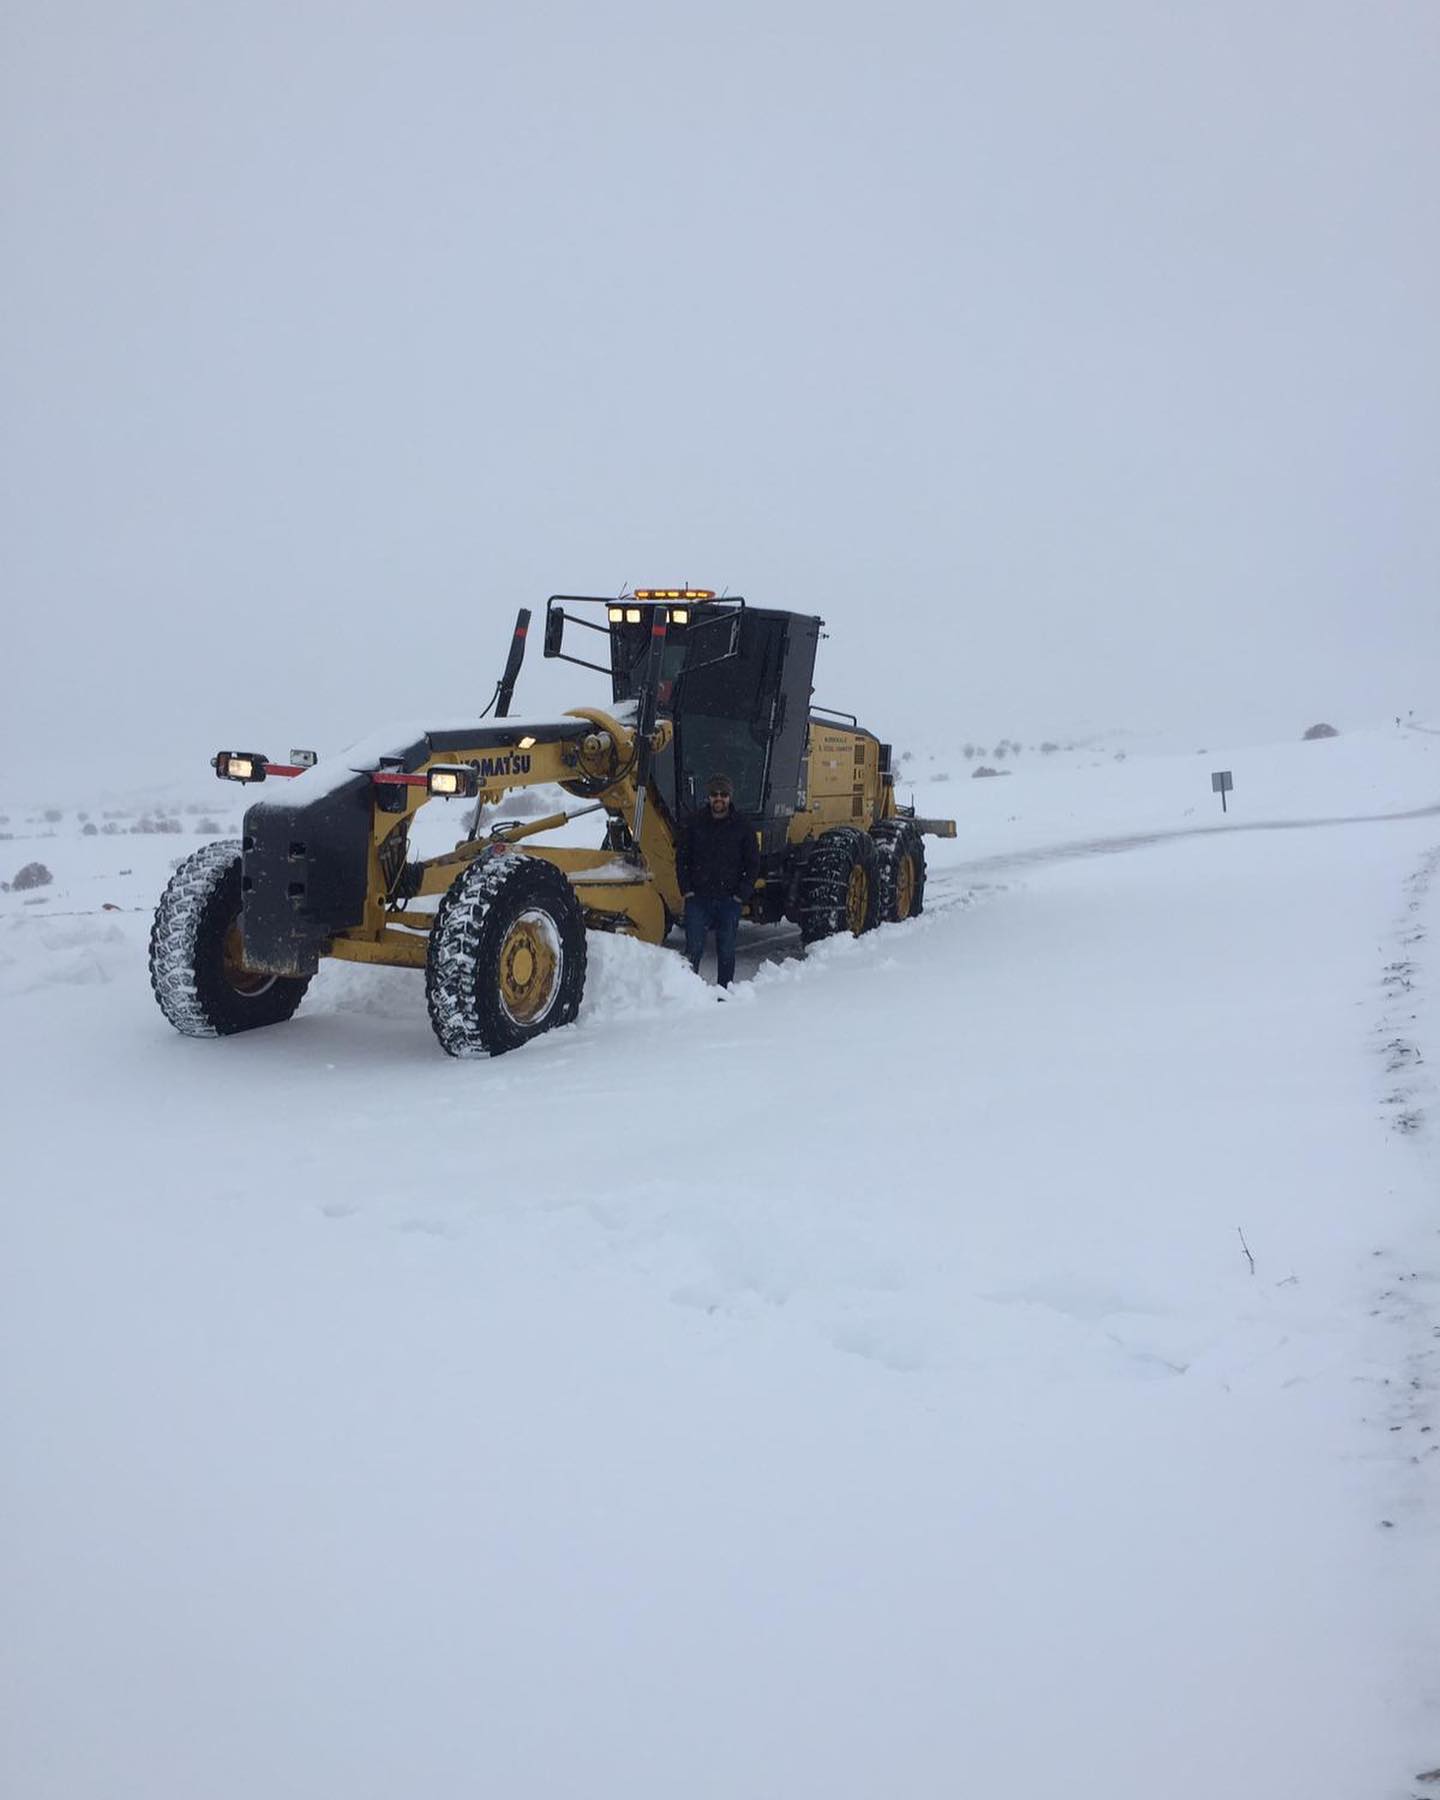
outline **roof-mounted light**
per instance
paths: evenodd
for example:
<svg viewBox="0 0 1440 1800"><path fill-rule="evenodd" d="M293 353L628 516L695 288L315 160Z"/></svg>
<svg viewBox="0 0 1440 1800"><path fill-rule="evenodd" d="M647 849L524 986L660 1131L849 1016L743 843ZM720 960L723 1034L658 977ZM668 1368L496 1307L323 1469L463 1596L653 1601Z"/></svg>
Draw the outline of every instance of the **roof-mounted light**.
<svg viewBox="0 0 1440 1800"><path fill-rule="evenodd" d="M680 589L635 589L634 598L640 601L704 601L716 599L715 590L682 588Z"/></svg>

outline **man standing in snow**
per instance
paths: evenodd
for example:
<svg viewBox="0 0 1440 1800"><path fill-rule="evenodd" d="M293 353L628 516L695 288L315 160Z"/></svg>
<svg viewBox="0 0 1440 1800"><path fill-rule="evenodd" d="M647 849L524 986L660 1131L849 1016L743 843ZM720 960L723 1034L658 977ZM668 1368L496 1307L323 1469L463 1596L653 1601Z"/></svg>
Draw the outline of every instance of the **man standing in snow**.
<svg viewBox="0 0 1440 1800"><path fill-rule="evenodd" d="M756 836L748 821L733 807L733 784L728 776L717 773L707 783L707 806L690 820L681 836L677 854L677 877L685 902L686 953L697 974L710 930L715 932L718 983L726 989L734 975L736 944L741 907L753 891L760 870Z"/></svg>

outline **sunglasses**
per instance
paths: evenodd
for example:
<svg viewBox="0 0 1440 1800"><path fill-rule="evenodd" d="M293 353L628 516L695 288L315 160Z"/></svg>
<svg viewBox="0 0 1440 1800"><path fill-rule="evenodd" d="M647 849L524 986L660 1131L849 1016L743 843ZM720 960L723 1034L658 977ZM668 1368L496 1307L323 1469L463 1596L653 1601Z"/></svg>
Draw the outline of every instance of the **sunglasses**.
<svg viewBox="0 0 1440 1800"><path fill-rule="evenodd" d="M723 801L728 803L731 797L728 793L712 791L708 796L709 801Z"/></svg>

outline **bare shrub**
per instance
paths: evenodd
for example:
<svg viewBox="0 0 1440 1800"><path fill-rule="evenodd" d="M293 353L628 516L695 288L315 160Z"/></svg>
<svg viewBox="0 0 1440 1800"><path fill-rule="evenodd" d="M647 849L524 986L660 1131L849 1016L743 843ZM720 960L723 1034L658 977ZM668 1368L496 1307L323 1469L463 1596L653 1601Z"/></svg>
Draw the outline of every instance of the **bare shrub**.
<svg viewBox="0 0 1440 1800"><path fill-rule="evenodd" d="M10 884L13 890L18 891L33 889L48 885L53 881L52 872L40 862L33 862L23 866L17 873Z"/></svg>
<svg viewBox="0 0 1440 1800"><path fill-rule="evenodd" d="M981 766L972 771L972 778L1009 776L1010 771L1003 771L985 765Z"/></svg>
<svg viewBox="0 0 1440 1800"><path fill-rule="evenodd" d="M1304 731L1301 741L1311 741L1336 737L1340 735L1337 729L1328 723L1321 722L1311 726Z"/></svg>

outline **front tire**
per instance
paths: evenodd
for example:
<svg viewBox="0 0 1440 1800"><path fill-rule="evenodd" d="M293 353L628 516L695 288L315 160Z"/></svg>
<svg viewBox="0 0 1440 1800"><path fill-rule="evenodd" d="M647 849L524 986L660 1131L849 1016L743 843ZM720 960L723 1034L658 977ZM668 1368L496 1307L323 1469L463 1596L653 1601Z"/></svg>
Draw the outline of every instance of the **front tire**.
<svg viewBox="0 0 1440 1800"><path fill-rule="evenodd" d="M149 960L151 987L166 1019L184 1035L198 1038L224 1036L286 1021L296 1012L310 979L273 976L247 969L243 962L241 864L241 845L224 839L205 846L181 863L164 891L152 925Z"/></svg>
<svg viewBox="0 0 1440 1800"><path fill-rule="evenodd" d="M521 852L509 852L473 861L442 897L429 938L426 968L426 991L431 1022L442 1049L455 1058L503 1054L550 1030L574 1021L583 994L586 966L585 927L580 905L567 879L555 865Z"/></svg>
<svg viewBox="0 0 1440 1800"><path fill-rule="evenodd" d="M880 883L876 843L867 833L851 826L834 827L819 835L800 875L797 903L802 939L806 944L846 931L857 936L874 928L879 919Z"/></svg>

